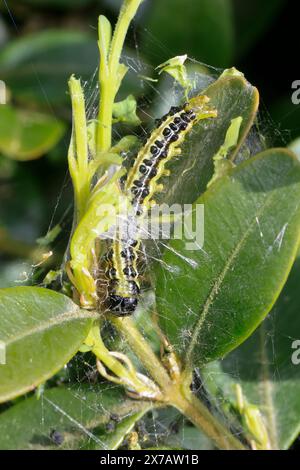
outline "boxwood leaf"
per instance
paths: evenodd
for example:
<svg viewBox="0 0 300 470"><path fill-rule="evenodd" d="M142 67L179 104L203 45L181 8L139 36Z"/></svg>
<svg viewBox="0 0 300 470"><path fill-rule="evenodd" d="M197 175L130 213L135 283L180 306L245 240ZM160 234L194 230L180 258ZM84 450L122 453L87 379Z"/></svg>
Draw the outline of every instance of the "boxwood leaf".
<svg viewBox="0 0 300 470"><path fill-rule="evenodd" d="M49 102L53 105L61 104L68 101L67 88L67 82L72 73L85 79L90 77L95 70L95 65L98 61L97 43L91 35L85 33L59 30L47 30L16 39L3 49L0 54L0 67L1 79L5 81L8 88L12 90L13 96L19 100L30 104L37 103L49 109Z"/></svg>
<svg viewBox="0 0 300 470"><path fill-rule="evenodd" d="M221 357L238 346L254 331L271 309L284 285L296 255L300 232L300 165L292 153L283 149L273 149L260 154L237 167L226 176L217 181L196 203L205 205L204 246L191 252L189 247L190 239L184 234L182 240L172 240L156 270L157 278L156 289L160 322L163 329L188 366L199 365ZM188 224L192 214L183 221Z"/></svg>
<svg viewBox="0 0 300 470"><path fill-rule="evenodd" d="M91 326L93 318L98 316L94 313L81 310L68 298L61 294L46 289L34 287L18 287L0 289L0 339L2 347L5 351L5 363L0 366L0 402L4 402L32 390L38 385L45 381L65 365L78 350L85 338Z"/></svg>
<svg viewBox="0 0 300 470"><path fill-rule="evenodd" d="M172 174L168 177L168 183L163 193L163 202L170 204L177 203L193 203L202 194L213 175L214 169L213 158L224 143L227 132L233 119L240 118L242 119L237 145L229 151L228 159L234 161L252 126L256 115L259 103L259 97L257 89L248 83L244 77L229 71L227 75L218 79L204 90L198 92L209 96L211 106L216 108L219 117L205 121L200 121L186 138L182 148L182 155L169 165Z"/></svg>
<svg viewBox="0 0 300 470"><path fill-rule="evenodd" d="M32 111L16 109L9 105L4 105L0 107L0 150L2 154L16 160L32 160L40 157L56 145L62 136L65 129L64 123L52 116Z"/></svg>

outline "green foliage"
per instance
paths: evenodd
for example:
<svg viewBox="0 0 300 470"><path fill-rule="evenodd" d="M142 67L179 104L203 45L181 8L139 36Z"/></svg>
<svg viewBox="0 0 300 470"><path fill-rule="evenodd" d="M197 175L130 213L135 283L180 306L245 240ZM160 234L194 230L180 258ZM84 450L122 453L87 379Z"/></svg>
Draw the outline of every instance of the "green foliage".
<svg viewBox="0 0 300 470"><path fill-rule="evenodd" d="M48 450L57 448L70 450L78 448L85 449L108 449L113 450L119 447L127 433L131 430L135 423L149 409L149 404L144 402L136 403L125 397L123 392L120 388L109 385L96 385L92 387L84 385L71 388L62 387L46 390L41 398L32 397L14 406L0 415L1 434L0 439L0 449L7 449ZM60 436L61 444L56 443L53 434L54 430ZM58 421L58 416L63 409L63 414ZM115 420L110 417L117 416Z"/></svg>
<svg viewBox="0 0 300 470"><path fill-rule="evenodd" d="M238 167L216 182L197 202L205 206L205 240L201 250L190 251L188 238L184 236L182 240L172 240L163 258L163 264L158 267L157 282L158 310L160 314L162 327L176 349L183 357L189 368L222 357L231 350L235 348L251 334L268 313L282 289L295 258L299 242L300 208L299 204L300 190L300 167L294 156L283 150L271 150L259 155ZM166 265L170 267L167 271L162 268Z"/></svg>
<svg viewBox="0 0 300 470"><path fill-rule="evenodd" d="M297 293L300 271L300 262L298 257L287 282L269 317L260 327L242 346L232 353L223 362L210 364L203 371L206 385L215 396L223 396L227 402L224 406L228 413L228 402L235 406L234 384L239 383L246 398L257 405L263 412L271 440L274 448L288 449L300 432L299 414L300 410L300 392L299 367L292 363L292 344L294 339L300 338L299 301Z"/></svg>
<svg viewBox="0 0 300 470"><path fill-rule="evenodd" d="M63 134L65 127L61 121L51 116L31 111L19 110L7 105L0 106L0 151L5 155L11 158L21 161L35 159L40 157L57 144Z"/></svg>
<svg viewBox="0 0 300 470"><path fill-rule="evenodd" d="M97 48L94 38L88 34L74 31L47 30L14 40L0 52L0 63L1 77L12 92L15 99L27 105L35 103L44 108L49 107L49 102L53 105L60 105L68 102L67 89L67 81L72 73L87 79L94 71L97 60Z"/></svg>

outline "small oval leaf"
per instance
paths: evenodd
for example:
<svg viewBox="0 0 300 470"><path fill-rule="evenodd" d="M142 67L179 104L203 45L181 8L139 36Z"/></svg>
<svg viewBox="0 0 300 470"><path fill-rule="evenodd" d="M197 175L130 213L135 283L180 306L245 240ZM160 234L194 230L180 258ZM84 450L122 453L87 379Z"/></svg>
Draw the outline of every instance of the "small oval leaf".
<svg viewBox="0 0 300 470"><path fill-rule="evenodd" d="M97 318L97 314L81 310L68 298L61 294L46 289L34 287L17 287L0 290L0 343L4 352L4 363L0 365L0 402L4 402L32 390L38 385L45 381L65 365L77 351L87 335L92 323L93 318Z"/></svg>

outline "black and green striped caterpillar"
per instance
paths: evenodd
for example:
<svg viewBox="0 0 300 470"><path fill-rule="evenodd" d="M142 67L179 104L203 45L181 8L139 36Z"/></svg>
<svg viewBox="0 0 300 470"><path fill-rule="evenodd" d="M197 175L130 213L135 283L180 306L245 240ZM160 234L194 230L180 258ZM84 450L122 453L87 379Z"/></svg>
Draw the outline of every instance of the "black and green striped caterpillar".
<svg viewBox="0 0 300 470"><path fill-rule="evenodd" d="M203 94L193 98L181 107L172 107L168 113L158 121L158 125L151 133L145 144L136 156L133 166L128 172L126 180L122 182L123 192L131 202L134 217L138 226L142 217L146 215L150 207L155 204L153 197L158 192L162 191L163 186L157 182L163 176L169 176L169 170L165 169L167 162L171 160L173 156L177 156L181 154L180 146L184 140L186 135L199 120L216 117L216 110L208 106L209 98ZM124 316L132 314L137 307L140 293L139 277L137 269L138 255L141 243L139 239L125 239L117 236L112 242L111 248L107 253L105 258L106 268L106 277L108 284L108 293L105 303L108 310L115 315Z"/></svg>

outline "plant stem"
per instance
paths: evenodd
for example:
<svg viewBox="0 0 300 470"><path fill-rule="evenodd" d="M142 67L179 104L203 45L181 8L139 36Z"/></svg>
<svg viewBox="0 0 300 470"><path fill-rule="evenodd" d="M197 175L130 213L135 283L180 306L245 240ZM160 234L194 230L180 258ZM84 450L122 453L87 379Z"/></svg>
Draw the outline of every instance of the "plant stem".
<svg viewBox="0 0 300 470"><path fill-rule="evenodd" d="M96 142L97 153L106 151L110 149L112 140L112 114L114 101L123 77L120 68L120 59L128 29L130 24L143 0L125 0L122 6L113 36L109 53L107 67L100 67L99 72L100 96L99 112ZM106 60L105 56L100 58L101 61ZM125 74L125 65L122 72Z"/></svg>
<svg viewBox="0 0 300 470"><path fill-rule="evenodd" d="M145 339L137 329L130 318L111 318L111 321L126 339L129 345L152 377L161 388L166 403L176 408L190 420L197 427L207 435L215 444L219 449L244 450L243 444L231 434L231 432L216 419L205 406L191 392L188 384L186 384L182 377L176 383L172 382L166 370Z"/></svg>
<svg viewBox="0 0 300 470"><path fill-rule="evenodd" d="M105 346L101 338L99 330L99 325L96 324L92 329L88 337L85 342L93 347L92 351L98 359L102 362L118 377L123 377L129 380L129 377L126 368L116 359L111 355Z"/></svg>

